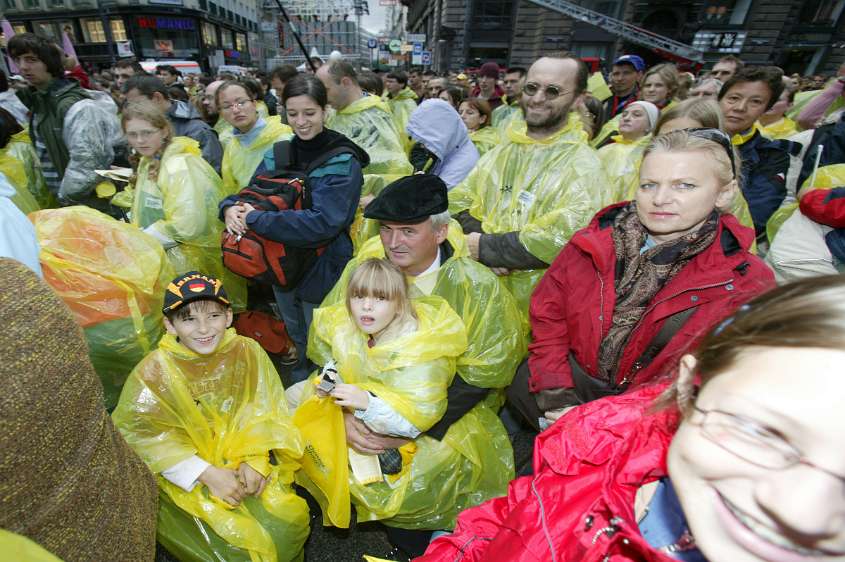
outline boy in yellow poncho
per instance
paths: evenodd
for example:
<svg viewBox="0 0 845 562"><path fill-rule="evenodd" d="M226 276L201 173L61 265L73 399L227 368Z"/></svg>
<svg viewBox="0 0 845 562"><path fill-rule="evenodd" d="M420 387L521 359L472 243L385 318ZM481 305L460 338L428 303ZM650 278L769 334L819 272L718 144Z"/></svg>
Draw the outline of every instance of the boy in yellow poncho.
<svg viewBox="0 0 845 562"><path fill-rule="evenodd" d="M381 520L386 526L407 529L431 530L452 528L458 512L487 498L502 494L502 481L495 470L483 471L484 461L500 446L508 446L498 441L478 416L470 413L454 424L445 438L438 440L423 434L442 417L447 407L447 390L455 374L456 360L466 349L467 341L463 323L445 301L438 297L424 297L408 301L404 275L387 260L371 259L363 262L351 277L345 302L316 310L309 349L312 360L321 365L333 365L343 383L330 392L336 404L348 408L374 432L411 440L397 450L388 449L378 457L375 478L366 480L356 467L357 452L350 452L349 492L359 521ZM311 490L310 473L301 474L301 482ZM322 398L308 396L314 387L306 384L304 398L313 401ZM395 461L391 469L390 453Z"/></svg>
<svg viewBox="0 0 845 562"><path fill-rule="evenodd" d="M232 311L220 280L193 271L174 280L167 288L164 304L166 334L156 349L132 371L112 418L126 440L158 477L160 492L158 540L180 560L273 562L303 559L303 546L309 531L308 505L290 489L302 452L302 441L287 412L283 388L274 366L256 341L238 335L231 329Z"/></svg>

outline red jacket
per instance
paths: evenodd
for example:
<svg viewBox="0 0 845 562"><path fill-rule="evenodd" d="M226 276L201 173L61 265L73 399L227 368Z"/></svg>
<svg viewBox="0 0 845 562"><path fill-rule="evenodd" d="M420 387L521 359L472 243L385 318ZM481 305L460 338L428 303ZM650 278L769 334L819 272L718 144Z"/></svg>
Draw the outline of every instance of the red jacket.
<svg viewBox="0 0 845 562"><path fill-rule="evenodd" d="M773 287L775 283L773 273L763 261L747 251L754 239L754 231L740 225L733 215L722 215L719 222L716 241L694 258L658 292L640 323L634 330L622 354L616 374L616 382L631 381L636 386L660 376L672 374L680 356L700 339L709 329L743 303ZM573 388L573 383L568 358L570 351L587 373L596 376L600 342L611 326L616 297L614 279L616 260L612 234L613 220L627 203L620 203L601 210L588 226L575 234L561 252L537 286L530 303L530 317L533 341L529 348L529 389L533 392L553 388ZM658 332L666 318L691 307L697 309L649 365L641 369L636 363Z"/></svg>
<svg viewBox="0 0 845 562"><path fill-rule="evenodd" d="M647 410L664 386L651 385L633 392L599 400L575 408L537 438L534 456L535 474L512 481L506 495L460 513L454 533L434 540L418 562L452 561L473 562L595 562L604 561L671 562L672 558L651 548L639 532L634 511L635 496L639 487L666 475L666 453L678 422L675 410L653 414Z"/></svg>
<svg viewBox="0 0 845 562"><path fill-rule="evenodd" d="M812 189L802 196L800 203L800 209L803 214L815 222L836 228L841 228L845 227L845 187L836 187L831 189Z"/></svg>

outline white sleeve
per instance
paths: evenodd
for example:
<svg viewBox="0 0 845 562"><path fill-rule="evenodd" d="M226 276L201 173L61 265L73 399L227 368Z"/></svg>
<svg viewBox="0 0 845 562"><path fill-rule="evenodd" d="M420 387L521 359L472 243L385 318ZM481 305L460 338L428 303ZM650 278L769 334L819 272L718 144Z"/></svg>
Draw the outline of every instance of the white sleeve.
<svg viewBox="0 0 845 562"><path fill-rule="evenodd" d="M178 245L176 241L159 232L155 227L155 223L143 229L144 232L156 238L162 245L165 250L172 248Z"/></svg>
<svg viewBox="0 0 845 562"><path fill-rule="evenodd" d="M369 404L367 410L356 410L354 416L362 420L373 432L414 439L420 435L421 431L400 414L393 409L387 402L375 396L371 395L369 400Z"/></svg>
<svg viewBox="0 0 845 562"><path fill-rule="evenodd" d="M163 477L175 485L183 489L187 492L191 492L198 483L199 476L211 465L196 455L195 455L161 472Z"/></svg>

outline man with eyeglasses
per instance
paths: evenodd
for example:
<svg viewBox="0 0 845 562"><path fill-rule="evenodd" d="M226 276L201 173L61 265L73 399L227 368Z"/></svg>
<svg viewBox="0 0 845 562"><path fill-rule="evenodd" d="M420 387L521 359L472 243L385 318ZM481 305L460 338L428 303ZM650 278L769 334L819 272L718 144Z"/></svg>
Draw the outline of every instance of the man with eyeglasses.
<svg viewBox="0 0 845 562"><path fill-rule="evenodd" d="M516 298L527 321L528 305L531 293L548 266L573 234L586 225L596 212L611 202L609 184L597 155L583 140L583 129L576 113L570 111L587 86L588 71L582 60L563 54L558 56L541 58L529 68L520 103L525 119L508 129L508 142L488 151L465 180L450 192L450 209L462 225L471 256L500 275Z"/></svg>

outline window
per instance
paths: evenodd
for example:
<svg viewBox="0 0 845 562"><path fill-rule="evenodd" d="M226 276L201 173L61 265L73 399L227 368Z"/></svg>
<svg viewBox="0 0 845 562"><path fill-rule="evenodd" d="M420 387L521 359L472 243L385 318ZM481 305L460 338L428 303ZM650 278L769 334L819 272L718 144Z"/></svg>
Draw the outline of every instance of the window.
<svg viewBox="0 0 845 562"><path fill-rule="evenodd" d="M112 36L112 40L116 42L119 41L127 41L128 39L125 28L124 23L122 19L111 19L110 22Z"/></svg>
<svg viewBox="0 0 845 562"><path fill-rule="evenodd" d="M41 5L39 0L24 0L24 9L40 9Z"/></svg>
<svg viewBox="0 0 845 562"><path fill-rule="evenodd" d="M83 33L83 38L85 43L105 43L106 41L104 29L101 20L97 19L81 19L81 25Z"/></svg>
<svg viewBox="0 0 845 562"><path fill-rule="evenodd" d="M232 31L225 28L221 30L221 45L224 49L228 49L230 50L234 48L233 43L232 35Z"/></svg>
<svg viewBox="0 0 845 562"><path fill-rule="evenodd" d="M19 34L26 33L29 32L24 24L14 24L13 27L15 34Z"/></svg>
<svg viewBox="0 0 845 562"><path fill-rule="evenodd" d="M17 5L15 0L3 0L2 5L3 9L9 11L17 10ZM17 30L16 33L18 33Z"/></svg>
<svg viewBox="0 0 845 562"><path fill-rule="evenodd" d="M65 3L64 0L50 0L50 6L53 7L64 7Z"/></svg>
<svg viewBox="0 0 845 562"><path fill-rule="evenodd" d="M49 21L37 21L33 23L33 30L35 34L42 36L51 38L55 40L61 41L61 37L57 37L54 25L54 23Z"/></svg>
<svg viewBox="0 0 845 562"><path fill-rule="evenodd" d="M238 33L236 36L236 50L240 52L246 52L246 38L244 34Z"/></svg>
<svg viewBox="0 0 845 562"><path fill-rule="evenodd" d="M204 21L202 23L202 33L204 45L209 46L215 46L218 44L217 35L217 29L215 25L210 22Z"/></svg>
<svg viewBox="0 0 845 562"><path fill-rule="evenodd" d="M510 0L489 0L482 2L475 2L474 19L479 29L486 30L501 30L510 31L513 8L513 2Z"/></svg>
<svg viewBox="0 0 845 562"><path fill-rule="evenodd" d="M814 25L833 26L841 13L844 2L842 0L832 1L811 0L803 3L799 17L801 24Z"/></svg>

